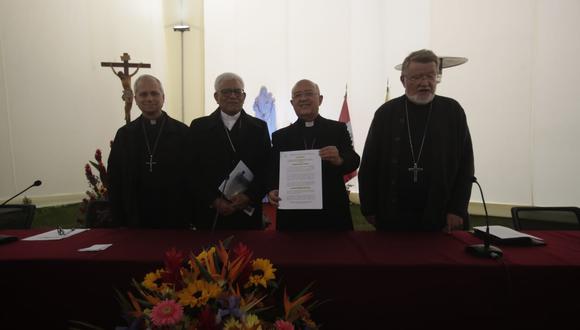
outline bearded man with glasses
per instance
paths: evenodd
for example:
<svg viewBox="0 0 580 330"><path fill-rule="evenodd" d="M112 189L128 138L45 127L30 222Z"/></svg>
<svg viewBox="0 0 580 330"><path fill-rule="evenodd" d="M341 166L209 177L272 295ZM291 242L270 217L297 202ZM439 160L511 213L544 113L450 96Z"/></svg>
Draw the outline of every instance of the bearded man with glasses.
<svg viewBox="0 0 580 330"><path fill-rule="evenodd" d="M406 95L388 101L376 111L367 136L358 177L362 213L378 230L401 231L448 231L466 228L468 223L468 208L474 171L474 159L471 139L465 113L460 104L453 99L435 94L440 75L440 60L432 51L423 49L412 53L403 61L401 79Z"/></svg>
<svg viewBox="0 0 580 330"><path fill-rule="evenodd" d="M267 162L270 156L271 147L269 133L265 122L249 115L242 109L246 96L243 79L236 74L227 72L216 77L214 97L219 107L210 115L193 120L190 126L193 152L196 198L196 228L201 229L263 229L262 200L266 192L265 178ZM232 172L239 165L245 169L236 176L232 177ZM235 185L240 188L230 195L227 188Z"/></svg>

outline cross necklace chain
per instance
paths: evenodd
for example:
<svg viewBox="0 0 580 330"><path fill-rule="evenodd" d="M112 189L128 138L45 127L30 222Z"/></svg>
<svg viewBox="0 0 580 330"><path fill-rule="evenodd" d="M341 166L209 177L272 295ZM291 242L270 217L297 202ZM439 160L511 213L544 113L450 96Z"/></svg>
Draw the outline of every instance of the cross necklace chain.
<svg viewBox="0 0 580 330"><path fill-rule="evenodd" d="M228 129L224 123L223 127L229 143L231 148L235 155L236 153L237 155L237 151L234 145L232 140ZM241 131L242 124L241 115L239 119L238 117L239 123L238 130ZM235 126L235 123L232 127L233 130Z"/></svg>
<svg viewBox="0 0 580 330"><path fill-rule="evenodd" d="M405 100L405 110L407 126L408 135L411 153L413 163L412 167L408 168L408 172L413 172L413 182L417 184L418 176L418 172L423 171L424 168L418 167L418 163L421 157L426 135L432 108L433 100L431 103L428 112L420 148L418 153L417 158L415 156L410 127L409 120L407 100Z"/></svg>
<svg viewBox="0 0 580 330"><path fill-rule="evenodd" d="M305 122L303 127L301 127L302 131L303 142L304 146L304 150L310 150L314 149L314 146L316 142L316 137L314 129L314 122L309 123ZM307 137L312 137L312 140L310 144L310 149L308 146L307 141ZM308 133L313 133L311 134L306 134Z"/></svg>
<svg viewBox="0 0 580 330"><path fill-rule="evenodd" d="M149 160L144 163L149 166L149 173L153 172L153 165L155 165L158 163L153 161L153 158L159 142L166 120L167 119L163 118L161 123L160 128L154 143L153 149L151 149L148 137L148 135L145 128L145 119L146 121L145 117L142 122L142 127L145 139L147 150L149 154Z"/></svg>
<svg viewBox="0 0 580 330"><path fill-rule="evenodd" d="M313 139L309 149L307 143L306 138L303 139L304 144L304 148L305 150L309 150L314 149L314 146L316 142L316 138Z"/></svg>

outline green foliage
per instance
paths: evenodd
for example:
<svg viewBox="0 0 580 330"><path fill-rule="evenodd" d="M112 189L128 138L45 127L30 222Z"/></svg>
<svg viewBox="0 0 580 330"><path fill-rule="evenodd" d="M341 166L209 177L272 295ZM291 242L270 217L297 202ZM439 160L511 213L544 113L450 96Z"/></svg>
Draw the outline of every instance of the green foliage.
<svg viewBox="0 0 580 330"><path fill-rule="evenodd" d="M71 228L77 225L76 220L78 216L80 204L72 204L68 205L40 208L36 210L35 218L32 224L32 228L55 228L58 226L65 228ZM351 213L352 215L354 228L358 231L371 231L375 230L373 226L369 224L361 213L359 205L355 204L351 204ZM490 217L490 224L501 225L509 227L512 227L512 222L510 218ZM470 217L471 227L485 225L485 216L471 215Z"/></svg>
<svg viewBox="0 0 580 330"><path fill-rule="evenodd" d="M52 207L36 208L35 217L32 223L32 228L55 228L59 226L63 228L72 228L77 227L77 222L76 220L79 214L79 210L80 204L71 204L67 205L57 206Z"/></svg>

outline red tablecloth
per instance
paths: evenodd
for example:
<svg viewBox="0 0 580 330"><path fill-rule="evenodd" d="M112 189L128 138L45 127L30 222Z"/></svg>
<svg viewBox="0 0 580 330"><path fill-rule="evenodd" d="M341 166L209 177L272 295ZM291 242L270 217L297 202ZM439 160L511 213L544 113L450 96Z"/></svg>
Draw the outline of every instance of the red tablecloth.
<svg viewBox="0 0 580 330"><path fill-rule="evenodd" d="M481 241L466 232L444 233L391 233L369 232L321 233L285 233L272 231L208 232L157 230L119 230L93 229L66 239L57 241L20 241L0 246L0 263L2 302L0 309L0 329L37 328L66 329L68 320L80 320L110 329L122 323L114 289L127 290L131 277L141 281L145 274L161 266L164 251L172 247L198 253L202 247L231 235L251 248L256 256L271 259L291 292L297 292L314 280L313 290L317 298L331 300L314 313L314 318L325 325L324 329L414 329L440 327L460 329L546 326L551 329L572 320L577 323L575 313L580 310L580 232L529 232L544 239L548 245L539 247L503 247L504 257L499 260L477 259L465 253L465 246ZM101 252L77 252L81 248L100 243L112 243L113 247ZM11 234L23 238L41 232L37 230L3 230L0 234Z"/></svg>

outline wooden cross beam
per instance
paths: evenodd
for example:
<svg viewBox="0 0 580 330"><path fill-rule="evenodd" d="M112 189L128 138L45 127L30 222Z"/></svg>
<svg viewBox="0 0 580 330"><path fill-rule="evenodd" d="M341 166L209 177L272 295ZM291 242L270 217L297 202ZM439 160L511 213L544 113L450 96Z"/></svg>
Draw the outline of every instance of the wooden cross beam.
<svg viewBox="0 0 580 330"><path fill-rule="evenodd" d="M138 72L140 68L149 68L152 66L150 64L142 63L129 63L130 57L128 53L122 53L124 54L120 57L123 62L101 62L101 67L110 67L114 74L120 78L122 85L123 89L123 93L122 98L125 102L125 106L124 110L125 114L125 119L126 123L130 123L130 112L132 105L133 96L133 92L131 86L131 78ZM122 66L123 70L116 72L114 68ZM130 74L129 72L129 68L137 68L134 72Z"/></svg>
<svg viewBox="0 0 580 330"><path fill-rule="evenodd" d="M137 68L137 70L140 68L150 68L151 66L150 64L140 63L129 63L130 57L131 56L127 53L122 53L124 54L120 57L123 62L101 62L101 66L104 67L123 67L124 71L122 72L126 75L129 75L129 68Z"/></svg>

